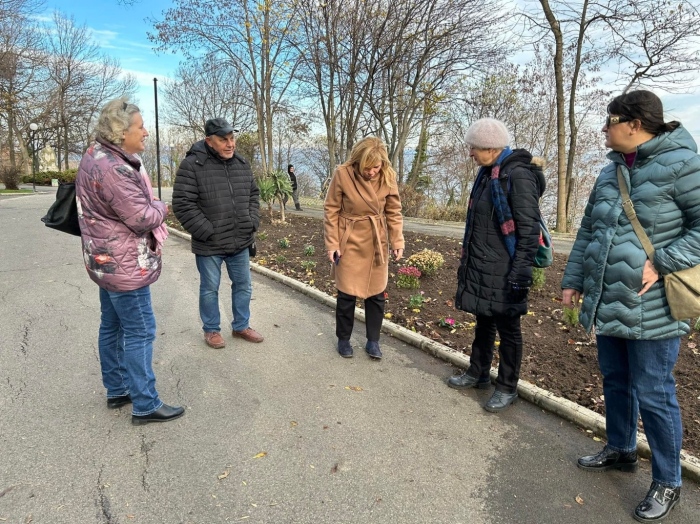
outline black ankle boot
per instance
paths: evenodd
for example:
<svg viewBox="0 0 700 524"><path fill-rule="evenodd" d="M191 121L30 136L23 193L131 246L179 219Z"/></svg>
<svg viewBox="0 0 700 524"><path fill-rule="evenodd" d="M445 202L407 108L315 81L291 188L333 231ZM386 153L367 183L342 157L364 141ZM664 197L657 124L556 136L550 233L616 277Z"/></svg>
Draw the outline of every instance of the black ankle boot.
<svg viewBox="0 0 700 524"><path fill-rule="evenodd" d="M638 469L637 450L627 453L623 453L613 450L606 445L598 454L586 456L579 458L577 464L579 468L591 471L606 471L612 469L617 469L624 472L634 472Z"/></svg>
<svg viewBox="0 0 700 524"><path fill-rule="evenodd" d="M656 482L652 482L650 489L643 501L636 507L633 517L640 522L656 522L665 518L679 501L681 488L679 487L673 488L662 485Z"/></svg>

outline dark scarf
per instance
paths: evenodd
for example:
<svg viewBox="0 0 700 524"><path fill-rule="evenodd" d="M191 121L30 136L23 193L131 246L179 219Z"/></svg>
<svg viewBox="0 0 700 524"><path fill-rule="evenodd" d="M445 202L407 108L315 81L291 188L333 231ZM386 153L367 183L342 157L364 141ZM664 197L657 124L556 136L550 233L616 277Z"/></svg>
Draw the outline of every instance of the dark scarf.
<svg viewBox="0 0 700 524"><path fill-rule="evenodd" d="M508 157L513 151L507 146L499 156L496 161L492 166L483 166L479 169L477 177L472 189L469 202L464 236L462 258L466 255L465 247L468 241L473 221L473 212L472 208L476 193L482 182L482 179L486 174L489 168L491 168L490 179L489 183L493 205L499 222L501 232L507 249L512 260L515 256L517 240L515 226L507 196L503 191L502 185L499 180L500 167L504 159Z"/></svg>

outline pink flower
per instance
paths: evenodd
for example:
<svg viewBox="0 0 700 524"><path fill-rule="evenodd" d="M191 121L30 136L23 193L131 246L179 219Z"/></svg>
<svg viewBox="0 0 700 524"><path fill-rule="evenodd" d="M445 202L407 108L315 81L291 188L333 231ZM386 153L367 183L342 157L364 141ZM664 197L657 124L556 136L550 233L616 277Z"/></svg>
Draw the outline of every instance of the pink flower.
<svg viewBox="0 0 700 524"><path fill-rule="evenodd" d="M409 266L407 267L403 267L399 268L398 273L400 275L405 275L410 277L419 278L421 277L421 271L417 268L413 266Z"/></svg>

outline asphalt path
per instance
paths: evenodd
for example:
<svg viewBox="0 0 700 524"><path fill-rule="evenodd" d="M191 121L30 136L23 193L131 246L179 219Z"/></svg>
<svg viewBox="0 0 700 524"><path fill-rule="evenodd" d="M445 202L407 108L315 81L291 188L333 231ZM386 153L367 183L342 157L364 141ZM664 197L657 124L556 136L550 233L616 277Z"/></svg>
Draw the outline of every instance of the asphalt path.
<svg viewBox="0 0 700 524"><path fill-rule="evenodd" d="M489 414L481 408L491 391L455 391L445 387L444 379L454 371L450 366L388 336L381 338L385 359L373 362L362 353L364 325L357 324L352 342L357 354L353 359L341 359L334 351L334 311L276 282L255 274L252 325L267 337L261 345L226 338L226 349L210 350L203 343L197 309L198 279L188 242L172 237L166 243L162 278L151 288L158 327L154 358L158 389L164 401L187 407L185 417L166 424L131 426L129 409L107 410L101 381L96 344L99 315L98 289L85 273L78 239L46 228L39 220L54 198L51 192L24 197L0 197L0 523L45 523L200 523L249 522L272 523L490 523L497 524L626 523L650 484L650 466L645 461L637 474L590 474L574 467L578 454L597 451L601 445L582 430L522 400L500 415ZM682 501L667 522L678 524L697 524L700 505L699 486L686 480ZM230 323L230 297L222 296L224 318Z"/></svg>

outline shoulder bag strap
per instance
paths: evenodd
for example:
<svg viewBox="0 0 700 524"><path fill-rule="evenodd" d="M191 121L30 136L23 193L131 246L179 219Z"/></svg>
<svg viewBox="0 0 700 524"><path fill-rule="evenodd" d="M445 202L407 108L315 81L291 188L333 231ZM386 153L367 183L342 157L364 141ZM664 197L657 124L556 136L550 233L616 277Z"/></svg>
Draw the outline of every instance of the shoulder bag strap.
<svg viewBox="0 0 700 524"><path fill-rule="evenodd" d="M620 165L617 168L617 176L619 188L622 196L622 205L625 212L632 225L634 230L640 241L650 261L654 261L654 255L655 251L647 235L637 217L623 174Z"/></svg>

